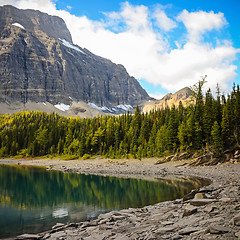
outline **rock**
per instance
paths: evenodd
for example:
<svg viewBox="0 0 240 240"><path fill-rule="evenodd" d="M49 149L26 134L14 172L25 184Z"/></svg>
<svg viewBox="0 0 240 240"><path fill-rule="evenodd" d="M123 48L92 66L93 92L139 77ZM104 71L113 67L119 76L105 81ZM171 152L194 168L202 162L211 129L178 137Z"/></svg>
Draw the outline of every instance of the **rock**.
<svg viewBox="0 0 240 240"><path fill-rule="evenodd" d="M180 101L185 105L191 95L191 90L187 87L186 87L182 89L173 94L171 93L170 93L166 95L160 100L158 100L153 103L149 103L144 106L143 111L144 112L148 112L152 110L163 109L165 109L168 105L169 109L172 105L173 104L176 106L178 106Z"/></svg>
<svg viewBox="0 0 240 240"><path fill-rule="evenodd" d="M139 239L139 235L136 233L135 233L131 235L130 238L132 240Z"/></svg>
<svg viewBox="0 0 240 240"><path fill-rule="evenodd" d="M182 203L182 199L177 199L172 202L175 204L181 204Z"/></svg>
<svg viewBox="0 0 240 240"><path fill-rule="evenodd" d="M48 239L51 235L52 234L49 233L45 234L42 238L43 240Z"/></svg>
<svg viewBox="0 0 240 240"><path fill-rule="evenodd" d="M203 193L196 193L194 197L194 199L203 199L204 198Z"/></svg>
<svg viewBox="0 0 240 240"><path fill-rule="evenodd" d="M66 233L64 231L60 231L58 232L52 233L50 238L55 239L60 239L65 236L66 236Z"/></svg>
<svg viewBox="0 0 240 240"><path fill-rule="evenodd" d="M239 226L240 224L240 213L236 215L232 218L231 222L234 226L235 225Z"/></svg>
<svg viewBox="0 0 240 240"><path fill-rule="evenodd" d="M131 238L127 237L128 236L121 234L119 234L113 239L118 240L131 240ZM89 240L90 240L90 239L89 238ZM91 238L91 240L92 240L92 239Z"/></svg>
<svg viewBox="0 0 240 240"><path fill-rule="evenodd" d="M231 198L222 198L219 200L223 203L221 204L225 204L231 202Z"/></svg>
<svg viewBox="0 0 240 240"><path fill-rule="evenodd" d="M234 154L234 156L240 155L240 150L236 150Z"/></svg>
<svg viewBox="0 0 240 240"><path fill-rule="evenodd" d="M172 227L161 227L163 228L158 228L156 232L154 233L159 234L161 235L166 233L171 232L176 228Z"/></svg>
<svg viewBox="0 0 240 240"><path fill-rule="evenodd" d="M208 218L204 220L203 220L200 222L199 223L200 225L204 225L207 224L208 225L212 223L217 223L215 222L219 223L223 223L224 222L224 218L222 217L217 217L213 218Z"/></svg>
<svg viewBox="0 0 240 240"><path fill-rule="evenodd" d="M236 232L235 235L239 240L240 238L240 231L238 232Z"/></svg>
<svg viewBox="0 0 240 240"><path fill-rule="evenodd" d="M183 215L183 217L188 216L197 212L197 208L189 204L185 207Z"/></svg>
<svg viewBox="0 0 240 240"><path fill-rule="evenodd" d="M202 215L201 217L196 217L195 215L191 215L191 216L184 218L179 219L173 226L176 227L174 226L178 227L182 227L181 228L189 226L194 226L195 224L198 225L198 223L203 219Z"/></svg>
<svg viewBox="0 0 240 240"><path fill-rule="evenodd" d="M197 193L201 193L206 195L206 193L211 192L214 190L204 189L200 190L196 189L197 190L193 190L188 194L183 197L183 201L187 201L194 198Z"/></svg>
<svg viewBox="0 0 240 240"><path fill-rule="evenodd" d="M196 206L202 206L212 203L216 201L215 199L192 199L190 202L191 205Z"/></svg>
<svg viewBox="0 0 240 240"><path fill-rule="evenodd" d="M181 235L186 235L190 234L194 232L200 231L202 229L198 227L187 227L183 229L181 229L178 233Z"/></svg>
<svg viewBox="0 0 240 240"><path fill-rule="evenodd" d="M188 194L187 194L183 197L183 201L187 201L194 198L195 194L199 191L195 190L193 190Z"/></svg>
<svg viewBox="0 0 240 240"><path fill-rule="evenodd" d="M40 239L40 236L36 234L23 234L19 236L18 235L17 239L30 239L28 240L33 239Z"/></svg>
<svg viewBox="0 0 240 240"><path fill-rule="evenodd" d="M170 221L163 221L160 223L164 226L170 225L174 224L174 222Z"/></svg>
<svg viewBox="0 0 240 240"><path fill-rule="evenodd" d="M59 228L65 226L65 224L61 223L57 223L51 228L54 230Z"/></svg>
<svg viewBox="0 0 240 240"><path fill-rule="evenodd" d="M207 206L204 210L208 213L209 213L213 212L216 208L216 206Z"/></svg>
<svg viewBox="0 0 240 240"><path fill-rule="evenodd" d="M228 227L225 227L221 225L215 224L211 224L209 227L209 232L212 234L220 234L229 232L232 230Z"/></svg>
<svg viewBox="0 0 240 240"><path fill-rule="evenodd" d="M180 153L178 157L179 160L190 158L192 154L185 152L181 153Z"/></svg>
<svg viewBox="0 0 240 240"><path fill-rule="evenodd" d="M71 35L64 21L59 17L53 16L34 10L21 10L9 5L0 7L0 34L1 38L0 65L0 102L13 104L20 103L25 104L28 102L48 102L54 105L61 103L69 105L73 102L90 102L100 106L113 107L121 104L136 105L145 100L151 99L135 78L130 76L122 65L114 63L106 59L93 54L89 51L73 44ZM20 22L24 29L11 25L15 22ZM126 112L120 108L116 108L116 113L121 113ZM104 111L111 112L105 109Z"/></svg>
<svg viewBox="0 0 240 240"><path fill-rule="evenodd" d="M122 215L120 216L112 216L112 219L115 221L122 220L126 218L127 217Z"/></svg>
<svg viewBox="0 0 240 240"><path fill-rule="evenodd" d="M73 227L71 228L76 228L80 225L77 223L70 223L65 227L69 228Z"/></svg>

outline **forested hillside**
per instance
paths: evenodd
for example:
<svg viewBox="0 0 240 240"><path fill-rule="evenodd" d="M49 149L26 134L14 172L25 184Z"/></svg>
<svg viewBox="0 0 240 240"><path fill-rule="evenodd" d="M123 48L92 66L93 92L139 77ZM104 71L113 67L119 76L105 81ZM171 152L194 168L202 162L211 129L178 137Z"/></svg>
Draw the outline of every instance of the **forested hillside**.
<svg viewBox="0 0 240 240"><path fill-rule="evenodd" d="M159 156L180 151L193 151L197 150L210 151L217 156L221 155L225 150L234 146L239 146L240 136L240 89L234 85L232 91L228 96L224 96L218 91L214 98L210 89L204 94L202 92L202 86L205 81L199 81L193 88L193 101L188 107L184 107L180 102L179 106L141 114L140 109L137 107L134 115L126 114L116 117L104 116L87 119L60 116L54 113L50 114L39 112L23 112L10 115L0 115L0 156L5 157L18 155L27 156L62 155L71 155L86 158L92 155L100 155L111 158L130 157L139 158Z"/></svg>

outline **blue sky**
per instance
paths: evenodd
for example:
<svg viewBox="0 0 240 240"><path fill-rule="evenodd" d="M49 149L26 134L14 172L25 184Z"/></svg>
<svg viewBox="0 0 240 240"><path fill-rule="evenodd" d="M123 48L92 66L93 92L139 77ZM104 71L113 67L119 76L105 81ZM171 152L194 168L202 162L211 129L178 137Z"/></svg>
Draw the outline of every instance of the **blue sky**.
<svg viewBox="0 0 240 240"><path fill-rule="evenodd" d="M134 5L143 5L153 7L158 4L165 6L170 5L170 10L168 11L170 15L174 16L176 12L180 12L184 9L187 9L189 11L197 11L201 10L206 11L222 12L227 20L229 24L225 33L228 37L232 39L234 47L240 48L240 32L239 28L240 18L240 1L238 0L179 0L162 0L158 1L154 0L150 0L140 1L133 0L128 2ZM86 1L70 0L59 0L55 2L57 9L61 10L65 10L77 16L86 16L90 19L95 20L99 20L103 18L103 12L119 11L121 4L126 1L112 0L111 1L105 0L90 0Z"/></svg>
<svg viewBox="0 0 240 240"><path fill-rule="evenodd" d="M169 92L174 92L186 86L193 86L203 75L208 74L206 87L210 87L214 93L217 82L221 87L223 92L228 92L234 82L240 84L240 63L239 59L240 39L240 0L234 0L150 0L144 0L140 1L134 0L127 1L107 0L102 1L92 0L83 1L71 0L0 0L0 5L11 4L23 9L32 8L62 17L65 21L72 35L74 44L84 47L96 54L107 58L116 63L123 64L131 75L138 79L140 83L147 91L151 95L158 98Z"/></svg>

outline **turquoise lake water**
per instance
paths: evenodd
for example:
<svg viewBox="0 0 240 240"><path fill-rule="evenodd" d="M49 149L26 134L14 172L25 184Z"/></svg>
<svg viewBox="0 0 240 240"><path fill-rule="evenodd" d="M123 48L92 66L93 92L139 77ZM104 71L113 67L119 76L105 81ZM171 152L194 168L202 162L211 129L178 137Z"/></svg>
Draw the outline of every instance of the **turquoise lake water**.
<svg viewBox="0 0 240 240"><path fill-rule="evenodd" d="M10 237L19 235L23 233L36 233L50 229L55 224L59 222L66 223L82 221L96 217L101 213L108 212L112 210L118 210L131 207L132 208L141 207L159 202L176 199L182 197L193 189L208 184L206 180L195 178L163 179L157 179L149 180L130 178L105 177L101 176L69 173L64 173L56 171L47 171L43 168L39 168L26 166L6 165L0 165L0 238Z"/></svg>

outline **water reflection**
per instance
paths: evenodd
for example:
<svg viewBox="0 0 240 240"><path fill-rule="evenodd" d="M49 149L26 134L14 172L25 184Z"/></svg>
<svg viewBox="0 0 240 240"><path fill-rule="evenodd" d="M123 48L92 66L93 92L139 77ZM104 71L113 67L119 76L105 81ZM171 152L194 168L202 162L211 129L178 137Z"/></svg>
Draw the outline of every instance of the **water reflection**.
<svg viewBox="0 0 240 240"><path fill-rule="evenodd" d="M191 190L199 187L207 183L199 179L192 179L188 178L180 179L159 179L156 181L148 181L140 179L136 179L96 176L94 175L84 175L54 171L46 171L42 168L0 165L0 238L7 237L29 232L33 233L43 231L48 229L57 222L71 222L84 220L96 216L100 213L112 210L133 207L140 207L158 202L179 198L186 194Z"/></svg>

